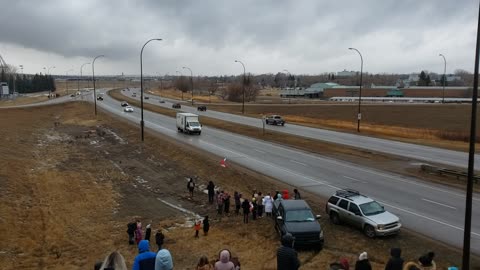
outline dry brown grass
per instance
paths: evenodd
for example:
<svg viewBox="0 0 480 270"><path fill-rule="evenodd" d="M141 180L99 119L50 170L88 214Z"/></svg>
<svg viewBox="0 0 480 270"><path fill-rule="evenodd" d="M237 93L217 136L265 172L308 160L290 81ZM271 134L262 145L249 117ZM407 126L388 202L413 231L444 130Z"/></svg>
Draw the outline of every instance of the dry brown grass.
<svg viewBox="0 0 480 270"><path fill-rule="evenodd" d="M101 113L94 119L89 105L84 103L73 103L47 107L11 110L0 120L1 127L0 134L5 141L0 147L2 154L0 161L5 165L0 168L0 238L2 242L0 261L3 269L88 269L113 250L119 250L125 257L130 268L137 251L135 247L126 245L125 225L132 219L132 213L146 222L152 220L154 233L157 228L170 228L177 223L183 223L185 219L181 215L176 219L160 218L166 208L157 208L160 203L156 198L161 197L179 201L183 206L202 215L209 214L212 218L210 235L194 241L192 228L178 228L167 230L165 247L172 251L176 269L193 269L200 255L215 258L219 250L226 247L239 257L244 269L275 269L275 251L279 244L270 220L262 219L243 226L240 216L216 220L213 207L206 204L206 195L196 191L194 201L187 200L184 182L178 180L186 176L199 175L199 185L211 180L232 194L235 189L247 195L254 188L261 191L270 191L293 187L230 163L227 169L221 168L218 163L221 158L186 146L173 140L147 132L146 143L140 143L138 133L130 123ZM460 262L460 252L405 230L397 237L369 240L358 231L346 226L332 226L326 218L321 218L321 222L325 232L326 248L318 254L308 251L300 252L300 258L304 269L320 269L342 257L347 257L352 265L358 253L365 250L369 252L374 269L381 269L388 258L388 249L393 246L404 248L404 257L410 260L429 250L435 250L438 255L437 264L442 267ZM110 154L104 153L98 144L90 144L90 140L101 141L97 137L87 140L74 140L71 134L82 134L98 125L106 125L124 139L126 144L103 141ZM301 190L302 194L317 213L322 213L325 200ZM134 180L137 175L148 181L152 189L143 188ZM122 175L109 161L119 163L127 175ZM474 257L473 265L479 267L478 258ZM54 122L61 122L56 128Z"/></svg>

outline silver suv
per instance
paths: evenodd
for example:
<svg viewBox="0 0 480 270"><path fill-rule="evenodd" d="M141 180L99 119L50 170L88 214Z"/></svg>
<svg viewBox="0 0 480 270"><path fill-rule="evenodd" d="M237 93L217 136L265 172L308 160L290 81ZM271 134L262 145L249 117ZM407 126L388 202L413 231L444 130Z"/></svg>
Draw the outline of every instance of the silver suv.
<svg viewBox="0 0 480 270"><path fill-rule="evenodd" d="M356 227L363 230L364 234L370 238L398 233L401 227L401 224L399 218L389 212L384 210L384 207L374 200L365 196L354 190L346 189L336 191L336 193L330 197L326 206L326 211L329 216L332 223L337 224L345 223Z"/></svg>

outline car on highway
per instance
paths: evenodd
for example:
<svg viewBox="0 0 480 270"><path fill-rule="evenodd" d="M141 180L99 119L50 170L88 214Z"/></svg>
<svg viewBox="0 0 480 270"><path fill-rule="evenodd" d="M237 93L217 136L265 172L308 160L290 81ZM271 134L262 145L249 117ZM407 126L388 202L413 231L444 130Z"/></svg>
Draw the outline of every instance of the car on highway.
<svg viewBox="0 0 480 270"><path fill-rule="evenodd" d="M150 98L147 96L145 96L144 99L147 100Z"/></svg>
<svg viewBox="0 0 480 270"><path fill-rule="evenodd" d="M200 105L202 106L198 106L197 109L199 111L206 111L207 109L208 108L204 105Z"/></svg>
<svg viewBox="0 0 480 270"><path fill-rule="evenodd" d="M98 95L97 100L102 101L104 100L103 96L99 96Z"/></svg>
<svg viewBox="0 0 480 270"><path fill-rule="evenodd" d="M275 209L273 217L275 221L275 228L280 237L280 238L287 233L290 233L295 239L295 247L312 247L318 250L322 249L324 244L324 235L321 226L317 220L320 219L320 215L314 216L310 207L306 201L302 200L278 200L280 201L275 201L274 206Z"/></svg>
<svg viewBox="0 0 480 270"><path fill-rule="evenodd" d="M133 107L129 106L127 106L124 108L124 112L133 112L134 111Z"/></svg>
<svg viewBox="0 0 480 270"><path fill-rule="evenodd" d="M284 126L285 122L281 116L279 115L268 115L265 120L266 125L267 124L274 125L279 125Z"/></svg>
<svg viewBox="0 0 480 270"><path fill-rule="evenodd" d="M179 109L181 108L181 105L178 103L174 103L173 105L172 103L172 108Z"/></svg>
<svg viewBox="0 0 480 270"><path fill-rule="evenodd" d="M367 237L372 238L379 236L391 235L399 233L401 226L400 219L393 214L385 210L384 207L374 200L361 194L358 191L350 189L337 190L336 193L330 197L326 205L326 212L329 216L332 223L337 225L343 223L353 226L362 230Z"/></svg>
<svg viewBox="0 0 480 270"><path fill-rule="evenodd" d="M165 102L162 98L161 100L160 98L159 103L165 103Z"/></svg>
<svg viewBox="0 0 480 270"><path fill-rule="evenodd" d="M129 106L128 102L124 101L122 103L121 101L121 106L124 107Z"/></svg>
<svg viewBox="0 0 480 270"><path fill-rule="evenodd" d="M70 97L75 97L75 95L73 94L71 94Z"/></svg>

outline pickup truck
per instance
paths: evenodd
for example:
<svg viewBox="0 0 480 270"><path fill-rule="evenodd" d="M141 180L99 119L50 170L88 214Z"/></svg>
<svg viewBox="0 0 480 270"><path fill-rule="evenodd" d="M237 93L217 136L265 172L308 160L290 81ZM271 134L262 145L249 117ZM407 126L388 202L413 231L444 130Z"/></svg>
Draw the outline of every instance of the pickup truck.
<svg viewBox="0 0 480 270"><path fill-rule="evenodd" d="M322 250L324 243L324 238L323 231L317 219L319 219L321 215L314 216L307 202L303 200L281 200L274 202L273 218L275 219L275 228L281 237L287 233L292 234L295 238L294 247L312 247L318 250Z"/></svg>
<svg viewBox="0 0 480 270"><path fill-rule="evenodd" d="M198 115L190 113L177 113L176 116L176 123L177 129L179 132L183 132L187 134L196 134L200 135L202 130L202 126L199 121L198 116Z"/></svg>

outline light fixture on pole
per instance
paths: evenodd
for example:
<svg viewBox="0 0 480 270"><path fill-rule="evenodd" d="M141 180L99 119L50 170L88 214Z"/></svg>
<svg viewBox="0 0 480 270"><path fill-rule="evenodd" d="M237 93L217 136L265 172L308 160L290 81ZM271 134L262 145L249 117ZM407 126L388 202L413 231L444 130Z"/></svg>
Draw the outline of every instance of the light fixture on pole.
<svg viewBox="0 0 480 270"><path fill-rule="evenodd" d="M193 101L194 103L193 98L194 100L193 95L193 73L191 69L187 67L181 67L184 69L188 69L190 71L191 75L190 79L191 83L191 88L192 94L191 92L192 96L191 104L193 107Z"/></svg>
<svg viewBox="0 0 480 270"><path fill-rule="evenodd" d="M144 140L144 122L143 105L144 101L143 103L143 51L145 46L150 42L155 40L158 41L162 41L162 39L156 38L155 38L147 41L143 46L141 50L140 57L141 78L141 123L140 121L141 129L141 137L142 143Z"/></svg>
<svg viewBox="0 0 480 270"><path fill-rule="evenodd" d="M92 76L94 92L94 103L95 115L97 115L97 111L96 100L97 100L96 95L96 91L95 78L94 65L97 58L104 57L104 55L99 55L95 57L92 62Z"/></svg>
<svg viewBox="0 0 480 270"><path fill-rule="evenodd" d="M243 67L244 72L243 81L243 90L242 107L242 114L246 113L245 112L245 108L244 106L245 104L245 90L246 76L245 65L243 64L244 63L238 60L236 60L234 61L240 63Z"/></svg>
<svg viewBox="0 0 480 270"><path fill-rule="evenodd" d="M446 64L447 64L445 56L443 54L439 54L439 56L441 56L443 58L444 62L444 69L443 82L442 99L442 103L445 103L445 92L446 76Z"/></svg>
<svg viewBox="0 0 480 270"><path fill-rule="evenodd" d="M354 48L347 48L350 50L355 50L360 56L361 60L361 64L360 81L359 94L358 105L357 124L357 132L360 132L360 124L362 116L361 115L361 106L362 90L362 86L363 68L363 58L359 50L358 50Z"/></svg>
<svg viewBox="0 0 480 270"><path fill-rule="evenodd" d="M56 68L55 66L52 66L48 68L48 70L47 74L50 75L50 73L51 75L50 70Z"/></svg>

